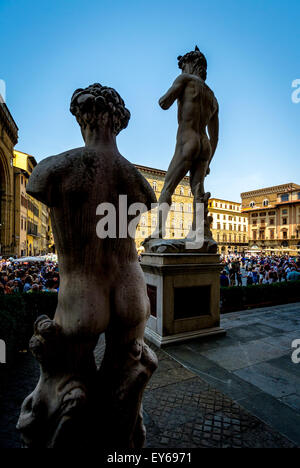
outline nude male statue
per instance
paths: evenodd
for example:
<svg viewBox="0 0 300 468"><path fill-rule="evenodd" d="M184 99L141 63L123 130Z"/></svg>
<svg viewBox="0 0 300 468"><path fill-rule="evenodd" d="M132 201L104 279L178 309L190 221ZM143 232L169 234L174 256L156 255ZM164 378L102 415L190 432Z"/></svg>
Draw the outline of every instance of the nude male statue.
<svg viewBox="0 0 300 468"><path fill-rule="evenodd" d="M99 203L111 203L115 208L119 220L118 195L128 195L128 205L141 202L149 208L156 202L155 194L148 183L135 167L119 153L116 142L116 135L127 126L130 116L120 95L112 88L94 84L85 89L77 89L72 96L70 109L80 126L85 145L45 159L39 163L31 175L27 188L28 193L49 207L58 255L61 281L56 312L53 323L48 317L43 317L37 321L31 347L42 366L42 374L38 387L24 402L18 426L22 433L26 446L56 447L82 443L85 435L91 442L90 419L85 427L82 418L82 406L89 405L90 417L94 414L100 425L94 434L99 438L100 431L107 446L139 448L143 446L145 433L142 420L141 407L142 392L157 364L156 357L143 341L145 325L150 313L150 307L143 273L138 260L135 242L133 238L98 238L96 232L97 220L96 211ZM96 374L93 352L99 337L104 332L106 339L106 350L100 373ZM94 393L95 399L89 400Z"/></svg>
<svg viewBox="0 0 300 468"><path fill-rule="evenodd" d="M173 193L179 183L190 170L190 183L194 201L194 208L193 229L195 229L196 221L196 215L195 204L205 201L211 194L205 194L204 185L204 180L210 171L209 166L217 148L219 131L218 104L213 92L205 83L207 75L207 62L205 57L196 46L195 50L184 55L178 57L178 65L182 72L176 79L171 87L164 96L160 98L159 103L162 109L166 110L170 108L176 99L178 103L178 129L175 153L167 171L164 186L159 199L159 205L166 203L170 206ZM157 229L151 236L162 238L165 234L165 224L169 210L161 209L162 216ZM208 130L209 138L207 135L206 128Z"/></svg>

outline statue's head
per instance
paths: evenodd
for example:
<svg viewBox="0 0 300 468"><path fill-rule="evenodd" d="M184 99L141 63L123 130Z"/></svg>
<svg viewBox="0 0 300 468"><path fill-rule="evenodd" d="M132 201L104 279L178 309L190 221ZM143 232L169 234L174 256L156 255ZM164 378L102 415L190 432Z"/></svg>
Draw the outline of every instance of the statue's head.
<svg viewBox="0 0 300 468"><path fill-rule="evenodd" d="M130 117L130 111L125 107L125 103L118 93L112 88L104 86L98 83L96 83L84 89L77 89L73 94L71 100L70 109L71 113L75 116L82 130L88 129L88 130L92 131L100 127L110 129L112 134L116 135L123 129L127 127Z"/></svg>
<svg viewBox="0 0 300 468"><path fill-rule="evenodd" d="M205 81L207 77L207 61L203 53L202 54L197 46L196 46L194 51L188 53L183 56L178 56L178 65L180 69L187 73L196 73Z"/></svg>

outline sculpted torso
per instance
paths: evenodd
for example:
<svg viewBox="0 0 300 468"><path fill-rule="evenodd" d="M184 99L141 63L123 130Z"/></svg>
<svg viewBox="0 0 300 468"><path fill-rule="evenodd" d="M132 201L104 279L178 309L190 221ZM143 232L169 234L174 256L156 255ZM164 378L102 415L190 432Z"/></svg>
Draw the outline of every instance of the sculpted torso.
<svg viewBox="0 0 300 468"><path fill-rule="evenodd" d="M65 153L47 158L39 164L33 174L27 187L27 192L49 206L56 246L58 251L61 281L58 306L55 319L69 333L88 333L92 331L97 335L105 330L112 319L120 320L128 325L137 325L141 319L141 310L148 311L148 301L141 269L138 262L134 239L129 238L125 239L98 239L96 232L96 225L100 218L96 213L97 206L103 202L113 204L116 208L116 213L118 221L118 203L119 195L128 195L128 204L139 202L148 205L155 202L155 197L150 187L137 170L115 150L90 148L78 148ZM127 303L134 304L141 301L140 308L131 311Z"/></svg>
<svg viewBox="0 0 300 468"><path fill-rule="evenodd" d="M190 74L183 74L179 76L179 80L182 84L183 88L183 92L178 96L178 120L179 126L178 133L183 136L186 132L192 131L201 136L206 136L206 127L218 108L218 104L214 94L201 78Z"/></svg>

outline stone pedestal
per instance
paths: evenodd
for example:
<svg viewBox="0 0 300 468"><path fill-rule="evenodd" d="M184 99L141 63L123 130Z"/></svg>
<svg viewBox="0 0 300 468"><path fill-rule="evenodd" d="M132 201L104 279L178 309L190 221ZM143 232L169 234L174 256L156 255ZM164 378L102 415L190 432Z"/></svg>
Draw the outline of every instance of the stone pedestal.
<svg viewBox="0 0 300 468"><path fill-rule="evenodd" d="M144 273L151 305L151 315L147 324L145 335L151 342L160 347L170 343L184 341L195 338L226 333L220 326L220 284L219 279L221 267L218 254L193 253L172 254L144 253L142 257L142 268Z"/></svg>

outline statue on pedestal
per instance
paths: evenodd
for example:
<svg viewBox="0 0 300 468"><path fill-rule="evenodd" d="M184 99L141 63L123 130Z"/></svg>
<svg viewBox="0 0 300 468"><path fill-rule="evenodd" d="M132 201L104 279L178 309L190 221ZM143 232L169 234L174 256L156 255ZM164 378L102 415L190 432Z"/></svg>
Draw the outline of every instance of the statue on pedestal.
<svg viewBox="0 0 300 468"><path fill-rule="evenodd" d="M122 217L118 204L120 195L126 196L128 204L143 203L149 210L157 198L149 184L136 168L119 153L116 142L116 135L127 126L130 116L120 95L112 88L95 84L85 89L77 89L72 96L70 109L80 126L85 146L46 158L36 166L26 187L28 193L49 207L59 262L61 282L54 321L43 315L37 320L30 348L42 367L40 379L34 391L23 403L17 428L21 431L24 446L42 448L55 447L72 448L95 446L123 448L143 448L145 438L142 411L142 395L147 383L157 366L156 356L144 342L144 331L150 308L143 273L139 263L134 238L118 234ZM115 206L116 236L99 237L96 231L98 207L102 204ZM100 369L96 368L93 352L101 333L105 333L106 345L105 353ZM127 227L131 218L126 216Z"/></svg>
<svg viewBox="0 0 300 468"><path fill-rule="evenodd" d="M165 232L165 227L172 198L176 188L182 179L190 172L190 184L193 197L193 217L192 232L188 235L187 240L191 241L200 222L197 218L197 204L204 204L204 225L203 246L196 252L216 253L217 245L213 239L210 229L211 219L208 215L208 201L211 193L205 193L204 184L205 177L210 173L210 164L217 148L219 129L219 106L213 92L205 83L207 75L207 62L205 57L196 46L195 50L178 57L178 65L182 72L176 79L171 87L164 96L160 98L159 104L163 110L169 109L177 99L178 105L178 129L175 153L167 171L164 186L160 195L158 211L159 217L156 231L143 242L146 252L177 252L184 251L186 247L186 240L180 239L164 240Z"/></svg>

